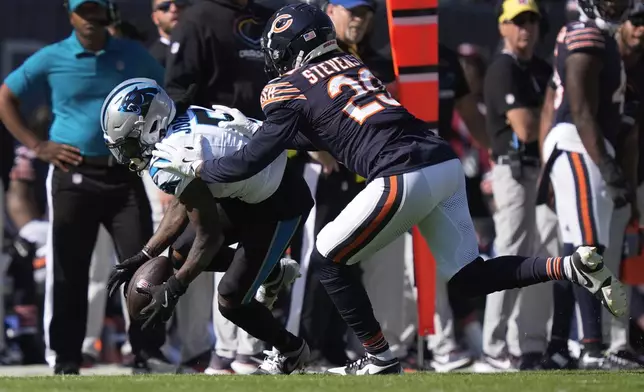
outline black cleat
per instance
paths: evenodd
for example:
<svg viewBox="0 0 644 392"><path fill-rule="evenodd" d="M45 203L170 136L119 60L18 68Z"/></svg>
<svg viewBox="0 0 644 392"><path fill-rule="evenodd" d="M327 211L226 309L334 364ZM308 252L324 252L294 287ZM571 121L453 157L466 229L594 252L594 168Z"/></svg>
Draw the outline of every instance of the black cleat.
<svg viewBox="0 0 644 392"><path fill-rule="evenodd" d="M80 375L80 364L73 362L63 362L61 363L56 363L54 370L55 375Z"/></svg>

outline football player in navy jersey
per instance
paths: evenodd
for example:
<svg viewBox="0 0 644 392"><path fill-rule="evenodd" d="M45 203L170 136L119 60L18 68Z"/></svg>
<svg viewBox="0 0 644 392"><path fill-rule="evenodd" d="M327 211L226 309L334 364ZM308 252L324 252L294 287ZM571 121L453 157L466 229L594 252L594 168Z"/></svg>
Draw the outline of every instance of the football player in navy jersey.
<svg viewBox="0 0 644 392"><path fill-rule="evenodd" d="M559 32L555 48L553 83L547 97L540 138L544 163L543 179L551 181L565 255L570 255L578 246L591 246L603 255L606 248L621 249L621 244L609 244L612 212L623 207L634 200L634 193L615 157L623 154L623 139L620 134L626 87L626 75L614 35L616 29L627 16L632 4L632 0L578 0L579 20L568 23ZM569 311L574 306L573 291L579 304L584 334L584 349L579 362L581 368L602 368L604 360L600 318L601 304L585 290L567 285L564 281L554 284L554 315L551 339L544 364L545 368L573 366L568 353L567 342L570 330ZM619 262L612 257L607 262ZM554 357L563 358L553 362Z"/></svg>
<svg viewBox="0 0 644 392"><path fill-rule="evenodd" d="M152 154L168 161L157 164L162 169L200 178L207 183L226 183L240 181L260 171L286 149L327 151L350 170L366 178L369 183L340 214L335 220L324 227L317 237L315 253L328 262L321 272L321 281L342 317L355 332L366 351L365 356L344 367L329 369L330 373L364 375L402 372L400 363L393 355L374 315L365 288L349 271L347 266L363 260L417 224L432 251L439 271L455 290L472 296L554 280L568 280L586 285L587 289L599 296L611 312L621 314L626 309L625 293L611 272L603 267L602 258L590 247L580 247L573 256L551 258L507 256L484 261L479 257L477 241L467 202L463 168L449 145L389 95L380 81L356 57L338 51L333 25L327 15L318 8L304 4L284 6L270 18L262 38L267 72L274 78L263 90L261 104L267 118L246 146L237 152L218 159L198 158L193 152L195 148L167 149L161 145ZM246 129L253 126L238 111L227 127ZM274 361L282 360L277 352Z"/></svg>
<svg viewBox="0 0 644 392"><path fill-rule="evenodd" d="M563 26L557 41L555 56L556 72L553 84L546 99L541 135L544 157L549 161L546 165L554 189L565 254L571 254L579 245L594 245L603 252L605 263L616 269L621 260L624 231L630 217L636 220L639 214L632 190L637 187L637 133L633 129L639 105L633 94L641 71L631 72L633 53L638 51L638 40L631 46L626 32L633 32L638 21L636 10L631 11L635 19L622 23L618 33L613 35L622 13L591 20L586 16L593 4L600 9L609 9L600 2L585 2L580 2L581 19ZM547 369L567 369L577 367L588 369L604 368L632 369L640 366L627 349L627 320L619 319L611 323L611 346L604 353L600 304L584 290L564 282L554 284L554 312L550 342L542 366ZM583 330L583 349L578 363L571 358L567 344L571 328L570 315L575 305L575 297L579 305Z"/></svg>

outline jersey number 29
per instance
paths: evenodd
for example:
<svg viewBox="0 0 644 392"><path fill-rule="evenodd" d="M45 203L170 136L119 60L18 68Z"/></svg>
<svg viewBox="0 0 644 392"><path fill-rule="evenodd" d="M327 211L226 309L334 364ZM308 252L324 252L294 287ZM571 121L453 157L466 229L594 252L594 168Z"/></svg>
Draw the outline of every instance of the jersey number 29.
<svg viewBox="0 0 644 392"><path fill-rule="evenodd" d="M369 117L385 109L385 106L400 106L400 103L391 97L382 84L367 68L361 68L358 72L359 80L345 75L339 75L335 76L328 81L327 88L328 95L333 99L342 93L342 87L347 86L353 90L355 94L342 109L350 118L362 125ZM355 103L355 100L366 96L372 97L370 102L359 105Z"/></svg>

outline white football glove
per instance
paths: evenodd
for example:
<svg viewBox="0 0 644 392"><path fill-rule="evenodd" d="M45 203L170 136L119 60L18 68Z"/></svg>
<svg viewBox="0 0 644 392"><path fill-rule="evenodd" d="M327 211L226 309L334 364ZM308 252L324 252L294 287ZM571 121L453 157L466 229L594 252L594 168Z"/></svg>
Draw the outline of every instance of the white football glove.
<svg viewBox="0 0 644 392"><path fill-rule="evenodd" d="M203 162L202 143L207 142L203 136L199 136L193 146L179 147L172 146L168 144L160 143L155 143L155 149L152 154L153 156L165 160L163 161L155 161L154 166L172 173L195 178L197 169Z"/></svg>
<svg viewBox="0 0 644 392"><path fill-rule="evenodd" d="M221 111L228 114L233 117L233 121L221 122L219 126L226 129L232 129L252 139L253 134L261 127L262 122L247 118L242 112L237 109L219 105L212 105L212 109Z"/></svg>

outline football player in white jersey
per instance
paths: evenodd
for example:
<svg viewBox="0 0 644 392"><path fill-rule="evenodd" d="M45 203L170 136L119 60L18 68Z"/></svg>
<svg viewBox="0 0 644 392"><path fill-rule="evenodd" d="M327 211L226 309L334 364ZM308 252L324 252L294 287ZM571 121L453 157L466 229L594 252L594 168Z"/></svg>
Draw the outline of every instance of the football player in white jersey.
<svg viewBox="0 0 644 392"><path fill-rule="evenodd" d="M294 233L306 219L313 203L308 187L302 178L286 169L286 151L256 175L240 182L221 184L206 184L202 180L170 173L156 165L164 160L151 157L155 146L164 145L166 150L190 148L195 154L212 157L226 156L244 148L261 122L249 120L247 129L231 130L220 128L220 123L232 120L233 109L214 106L215 110L173 102L154 80L138 78L128 80L115 87L105 100L101 112L101 123L106 144L119 163L128 165L135 172L148 170L155 184L163 191L175 196L156 232L140 253L116 266L109 281L110 293L129 280L140 266L170 246L175 260L186 260L164 284L136 290L152 297L151 304L142 311L147 319L143 327L168 320L176 303L191 281L204 270L226 272L218 287L218 305L222 315L250 334L274 347L257 371L266 374L288 374L304 365L309 355L309 349L305 341L289 333L270 311L279 289L294 281L299 271L297 264L291 260L280 260ZM237 250L227 247L238 242ZM192 230L184 230L190 224Z"/></svg>

